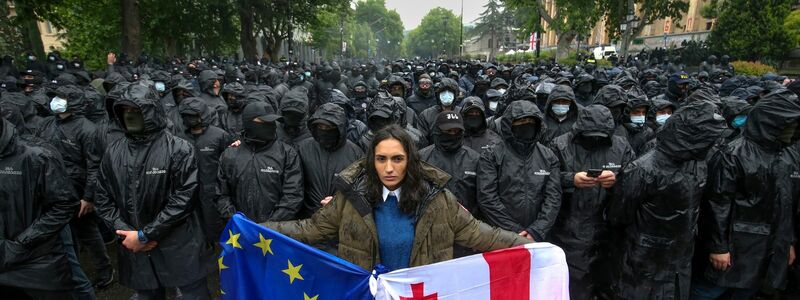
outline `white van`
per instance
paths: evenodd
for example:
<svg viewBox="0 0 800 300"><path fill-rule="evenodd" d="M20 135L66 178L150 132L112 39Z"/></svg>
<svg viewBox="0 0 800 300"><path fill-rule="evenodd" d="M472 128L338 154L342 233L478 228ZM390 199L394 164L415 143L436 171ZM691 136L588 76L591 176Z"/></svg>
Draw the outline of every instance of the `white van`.
<svg viewBox="0 0 800 300"><path fill-rule="evenodd" d="M613 54L617 54L617 52L615 48L615 46L611 45L609 46L603 46L597 47L592 50L593 55L596 60L602 59L606 59L612 55Z"/></svg>

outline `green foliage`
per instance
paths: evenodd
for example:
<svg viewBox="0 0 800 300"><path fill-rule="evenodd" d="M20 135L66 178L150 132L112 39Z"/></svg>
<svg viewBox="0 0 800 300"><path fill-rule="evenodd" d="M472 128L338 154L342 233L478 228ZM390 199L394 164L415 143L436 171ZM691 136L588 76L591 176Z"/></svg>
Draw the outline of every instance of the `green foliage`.
<svg viewBox="0 0 800 300"><path fill-rule="evenodd" d="M541 50L539 58L537 60L535 52L518 52L512 55L500 54L496 56L496 61L503 63L528 63L549 62L555 55L555 50Z"/></svg>
<svg viewBox="0 0 800 300"><path fill-rule="evenodd" d="M558 49L557 56L562 57L567 55L571 46L570 44L577 35L587 35L596 24L602 15L599 3L603 1L589 0L555 0L555 10L551 16L545 9L545 0L538 0L534 1L526 0L504 0L507 9L515 10L516 25L519 30L519 36L531 35L530 33L541 29L540 20L546 22L550 30L554 31L558 37Z"/></svg>
<svg viewBox="0 0 800 300"><path fill-rule="evenodd" d="M743 60L756 61L777 61L782 59L784 55L793 45L794 41L784 27L784 21L789 14L792 0L729 0L720 4L721 9L718 21L708 40L714 50L725 53Z"/></svg>
<svg viewBox="0 0 800 300"><path fill-rule="evenodd" d="M769 65L763 64L759 62L739 61L730 62L736 71L737 75L744 75L761 76L767 73L776 73L776 69Z"/></svg>
<svg viewBox="0 0 800 300"><path fill-rule="evenodd" d="M400 56L400 45L403 38L403 34L404 28L399 15L395 10L387 10L385 6L385 0L366 0L365 2L357 2L355 12L355 20L365 24L375 35L373 42L378 45L377 51L382 57L393 58Z"/></svg>
<svg viewBox="0 0 800 300"><path fill-rule="evenodd" d="M633 36L637 35L645 26L651 24L657 20L664 19L670 17L675 24L688 10L689 6L688 1L682 0L634 0L633 2L636 9L636 14L639 20L637 28L632 28ZM605 16L606 24L606 28L610 39L619 39L623 33L620 29L621 22L624 22L629 12L633 10L628 5L630 0L609 0L605 1L600 1L600 9Z"/></svg>
<svg viewBox="0 0 800 300"><path fill-rule="evenodd" d="M717 1L718 0L714 0L707 4L702 7L700 13L703 18L710 19L714 19L718 17L719 15L719 7Z"/></svg>
<svg viewBox="0 0 800 300"><path fill-rule="evenodd" d="M485 10L481 13L479 18L475 20L477 22L473 31L474 35L480 37L484 37L489 36L493 43L491 48L490 57L495 55L496 49L498 49L500 45L498 40L508 28L513 17L505 10L497 0L491 0L484 6Z"/></svg>
<svg viewBox="0 0 800 300"><path fill-rule="evenodd" d="M420 25L416 28L410 31L406 40L406 49L410 55L424 57L439 57L443 56L454 55L459 52L459 44L461 24L459 19L452 11L439 7L429 11L423 18Z"/></svg>
<svg viewBox="0 0 800 300"><path fill-rule="evenodd" d="M783 23L783 27L792 40L793 42L792 46L796 47L796 46L800 45L800 10L794 10L786 17Z"/></svg>
<svg viewBox="0 0 800 300"><path fill-rule="evenodd" d="M20 54L24 51L22 38L22 34L18 26L12 22L12 18L0 18L0 53L14 55ZM0 15L5 16L9 15L10 9L7 2L0 3Z"/></svg>

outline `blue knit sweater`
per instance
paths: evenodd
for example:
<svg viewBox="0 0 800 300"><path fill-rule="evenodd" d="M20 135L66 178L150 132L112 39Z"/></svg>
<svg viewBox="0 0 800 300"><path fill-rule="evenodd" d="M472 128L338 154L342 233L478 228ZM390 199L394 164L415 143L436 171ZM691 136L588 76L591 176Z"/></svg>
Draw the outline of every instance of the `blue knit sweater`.
<svg viewBox="0 0 800 300"><path fill-rule="evenodd" d="M374 219L377 229L379 248L381 263L391 270L395 270L409 267L410 257L415 234L415 227L413 221L413 216L404 213L400 210L397 197L393 195L389 195L384 203L380 204L374 211Z"/></svg>

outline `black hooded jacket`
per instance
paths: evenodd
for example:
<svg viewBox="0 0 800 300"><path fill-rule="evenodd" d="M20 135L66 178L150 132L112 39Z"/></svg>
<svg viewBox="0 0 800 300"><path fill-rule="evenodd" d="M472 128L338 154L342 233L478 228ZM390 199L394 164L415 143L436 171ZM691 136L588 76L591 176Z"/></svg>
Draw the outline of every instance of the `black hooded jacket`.
<svg viewBox="0 0 800 300"><path fill-rule="evenodd" d="M14 126L4 119L0 119L2 123L0 134L0 191L3 195L0 214L0 285L27 289L48 290L69 290L73 289L72 276L66 254L63 249L60 233L63 228L77 212L79 205L78 196L73 190L68 178L68 174L58 158L43 148L20 143Z"/></svg>
<svg viewBox="0 0 800 300"><path fill-rule="evenodd" d="M229 102L228 97L232 96L236 98L234 106L229 105L229 109L223 118L221 118L222 127L230 134L234 136L239 137L244 129L242 119L242 112L244 107L248 103L255 100L246 94L244 86L238 83L225 84L225 86L221 92L223 99Z"/></svg>
<svg viewBox="0 0 800 300"><path fill-rule="evenodd" d="M210 108L217 112L217 118L220 118L226 114L227 110L227 105L223 99L218 95L214 95L213 88L214 83L218 78L216 72L209 70L204 70L199 74L197 79L200 89L199 97L203 99ZM215 122L216 126L220 124ZM222 87L220 85L220 92Z"/></svg>
<svg viewBox="0 0 800 300"><path fill-rule="evenodd" d="M457 149L453 150L448 150L439 143L439 138L442 133L438 126L434 126L434 131L433 136L434 144L420 150L420 159L444 171L452 177L446 184L446 188L454 194L461 205L469 211L471 215L477 216L479 211L477 200L477 170L480 157L479 153L463 145Z"/></svg>
<svg viewBox="0 0 800 300"><path fill-rule="evenodd" d="M418 114L422 114L423 111L430 107L435 106L439 104L435 92L435 88L432 84L428 91L428 95L423 95L419 88L419 85L415 86L413 95L409 96L406 101L408 106L412 109ZM456 93L457 95L458 87L456 82L454 81L452 82L455 83Z"/></svg>
<svg viewBox="0 0 800 300"><path fill-rule="evenodd" d="M67 112L72 114L64 119L54 116L49 117L42 122L35 135L50 142L58 151L61 155L73 187L82 200L93 202L93 183L96 178L101 157L94 143L96 128L94 124L83 116L84 102L82 90L75 86L61 86L55 92L61 97L65 97L67 101Z"/></svg>
<svg viewBox="0 0 800 300"><path fill-rule="evenodd" d="M366 125L356 117L356 113L350 103L350 100L341 91L335 90L331 92L331 103L338 105L344 109L347 120L347 139L357 145L362 136L366 135L369 130Z"/></svg>
<svg viewBox="0 0 800 300"><path fill-rule="evenodd" d="M649 109L651 104L645 96L639 97L631 97L627 103L626 116L622 118L624 119L622 126L625 130L625 135L624 135L636 154L640 155L644 153L646 148L645 144L654 138L655 134L652 129L644 124L637 126L630 121L629 114L633 109L644 106Z"/></svg>
<svg viewBox="0 0 800 300"><path fill-rule="evenodd" d="M530 154L524 156L511 145L517 141L512 132L512 122L520 118L533 117L539 125L543 122L543 116L534 103L525 100L512 102L505 111L501 121L500 133L504 143L482 153L478 169L478 201L482 214L490 224L515 232L527 231L537 241L547 241L551 229L556 219L561 203L560 168L558 158L549 148L535 141L531 146ZM547 127L543 125L539 129L539 135Z"/></svg>
<svg viewBox="0 0 800 300"><path fill-rule="evenodd" d="M610 242L605 214L612 193L598 185L590 188L575 188L574 179L577 172L585 172L590 169L601 169L617 173L635 158L635 154L625 139L614 135L614 123L610 111L602 105L591 105L582 109L571 131L554 139L550 146L559 159L560 163L561 186L563 190L561 206L558 217L551 233L551 242L563 248L567 256L571 278L576 278L571 291L572 296L580 298L578 292L584 290L591 290L593 286L575 287L588 275L591 279L584 283L597 284L604 278L599 278L603 272L597 268L598 260L603 259L600 252L605 243ZM595 144L589 140L584 140L583 134L607 134L607 144Z"/></svg>
<svg viewBox="0 0 800 300"><path fill-rule="evenodd" d="M208 124L215 112L208 107L203 100L197 97L191 97L183 100L178 107L181 114L200 116L203 129L202 134L196 135L186 129L177 135L189 142L194 146L197 163L197 177L198 185L196 189L199 202L199 214L206 238L210 242L216 241L223 226L215 202L215 196L216 180L219 167L219 160L222 153L234 140L234 136L216 126Z"/></svg>
<svg viewBox="0 0 800 300"><path fill-rule="evenodd" d="M547 145L554 139L559 136L571 131L578 117L579 112L582 106L576 102L576 98L571 87L563 85L558 85L553 88L547 100L544 111L544 119L547 129L540 137L540 143ZM569 110L562 121L558 118L552 110L553 102L559 99L565 99L570 101L570 106Z"/></svg>
<svg viewBox="0 0 800 300"><path fill-rule="evenodd" d="M363 152L358 146L347 138L348 121L344 109L334 103L325 103L318 108L308 121L310 128L315 121L322 120L335 124L339 133L338 143L333 150L322 147L313 137L299 143L297 149L302 163L305 192L305 199L300 218L308 218L321 207L320 201L324 198L335 194L334 179L338 173L357 160L363 157Z"/></svg>
<svg viewBox="0 0 800 300"><path fill-rule="evenodd" d="M483 102L480 98L472 96L473 97L467 97L462 103L462 107L459 114L464 118L468 111L475 109L480 111L481 126L475 130L472 130L465 125L464 140L464 145L477 152L480 153L497 145L503 143L502 139L498 134L491 130L488 130L488 126L485 115L485 108Z"/></svg>
<svg viewBox="0 0 800 300"><path fill-rule="evenodd" d="M616 287L617 295L622 299L688 299L695 232L699 209L707 181L706 154L724 128L724 121L715 105L706 101L696 101L683 106L670 118L659 132L656 149L645 154L624 168L618 176L614 189L614 196L608 214L611 222L626 233L618 250Z"/></svg>
<svg viewBox="0 0 800 300"><path fill-rule="evenodd" d="M183 286L205 277L213 270L210 247L206 245L194 208L197 204L194 195L197 184L197 167L194 147L188 142L166 131L166 118L155 91L147 86L132 84L119 91L119 97L113 107L117 122L122 122L122 106L138 106L144 117L144 137L127 136L110 144L106 150L98 173L95 199L98 215L115 230L141 230L149 240L158 241L158 246L149 252L133 253L118 243L118 250L120 282L127 287L139 290Z"/></svg>
<svg viewBox="0 0 800 300"><path fill-rule="evenodd" d="M427 108L420 113L418 120L418 128L427 140L431 140L433 133L436 130L433 128L437 117L443 110L442 106L438 100L438 94L445 90L452 91L456 97L459 92L457 82L449 78L444 78L439 84L440 86L434 96L436 104ZM456 111L456 98L451 106Z"/></svg>
<svg viewBox="0 0 800 300"><path fill-rule="evenodd" d="M301 87L297 89L292 89L285 94L281 100L280 105L280 114L284 115L286 111L295 111L303 114L304 116L296 128L293 128L291 132L286 129L286 122L280 123L278 127L278 139L283 142L293 147L294 147L300 142L312 136L308 129L306 121L307 121L309 112L308 98L307 91Z"/></svg>
<svg viewBox="0 0 800 300"><path fill-rule="evenodd" d="M303 206L304 190L302 165L298 153L294 148L279 140L276 140L258 149L253 144L245 142L241 146L228 149L224 151L220 160L221 165L217 177L216 193L219 212L223 218L229 218L238 211L242 212L255 222L294 220ZM253 105L269 105L264 103L252 103L246 109Z"/></svg>
<svg viewBox="0 0 800 300"><path fill-rule="evenodd" d="M705 230L710 234L709 253L731 253L732 266L725 272L719 271L710 266L705 271L706 278L723 287L756 288L764 281L773 287L779 288L785 279L789 247L794 242L792 211L797 195L792 193L792 187L798 184L796 175L792 173L799 161L787 158L785 148L777 139L788 123L800 121L800 102L795 94L785 89L780 89L763 97L750 111L741 137L717 153L709 162L710 212L710 227Z"/></svg>
<svg viewBox="0 0 800 300"><path fill-rule="evenodd" d="M0 98L0 102L8 102L18 107L24 118L25 128L18 128L17 131L22 134L35 134L41 124L46 119L37 114L36 108L34 106L31 97L19 92L4 92Z"/></svg>

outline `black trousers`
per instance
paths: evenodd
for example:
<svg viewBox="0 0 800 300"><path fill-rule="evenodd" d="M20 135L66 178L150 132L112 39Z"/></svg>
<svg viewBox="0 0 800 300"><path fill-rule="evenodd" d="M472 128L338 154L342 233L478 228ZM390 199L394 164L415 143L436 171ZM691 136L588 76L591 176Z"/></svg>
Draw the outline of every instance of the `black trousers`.
<svg viewBox="0 0 800 300"><path fill-rule="evenodd" d="M80 218L76 217L70 221L70 225L73 235L74 245L76 245L76 254L80 253L78 246L86 248L89 252L91 261L97 273L98 279L104 279L112 274L112 268L105 244L98 228L98 216L93 212Z"/></svg>

